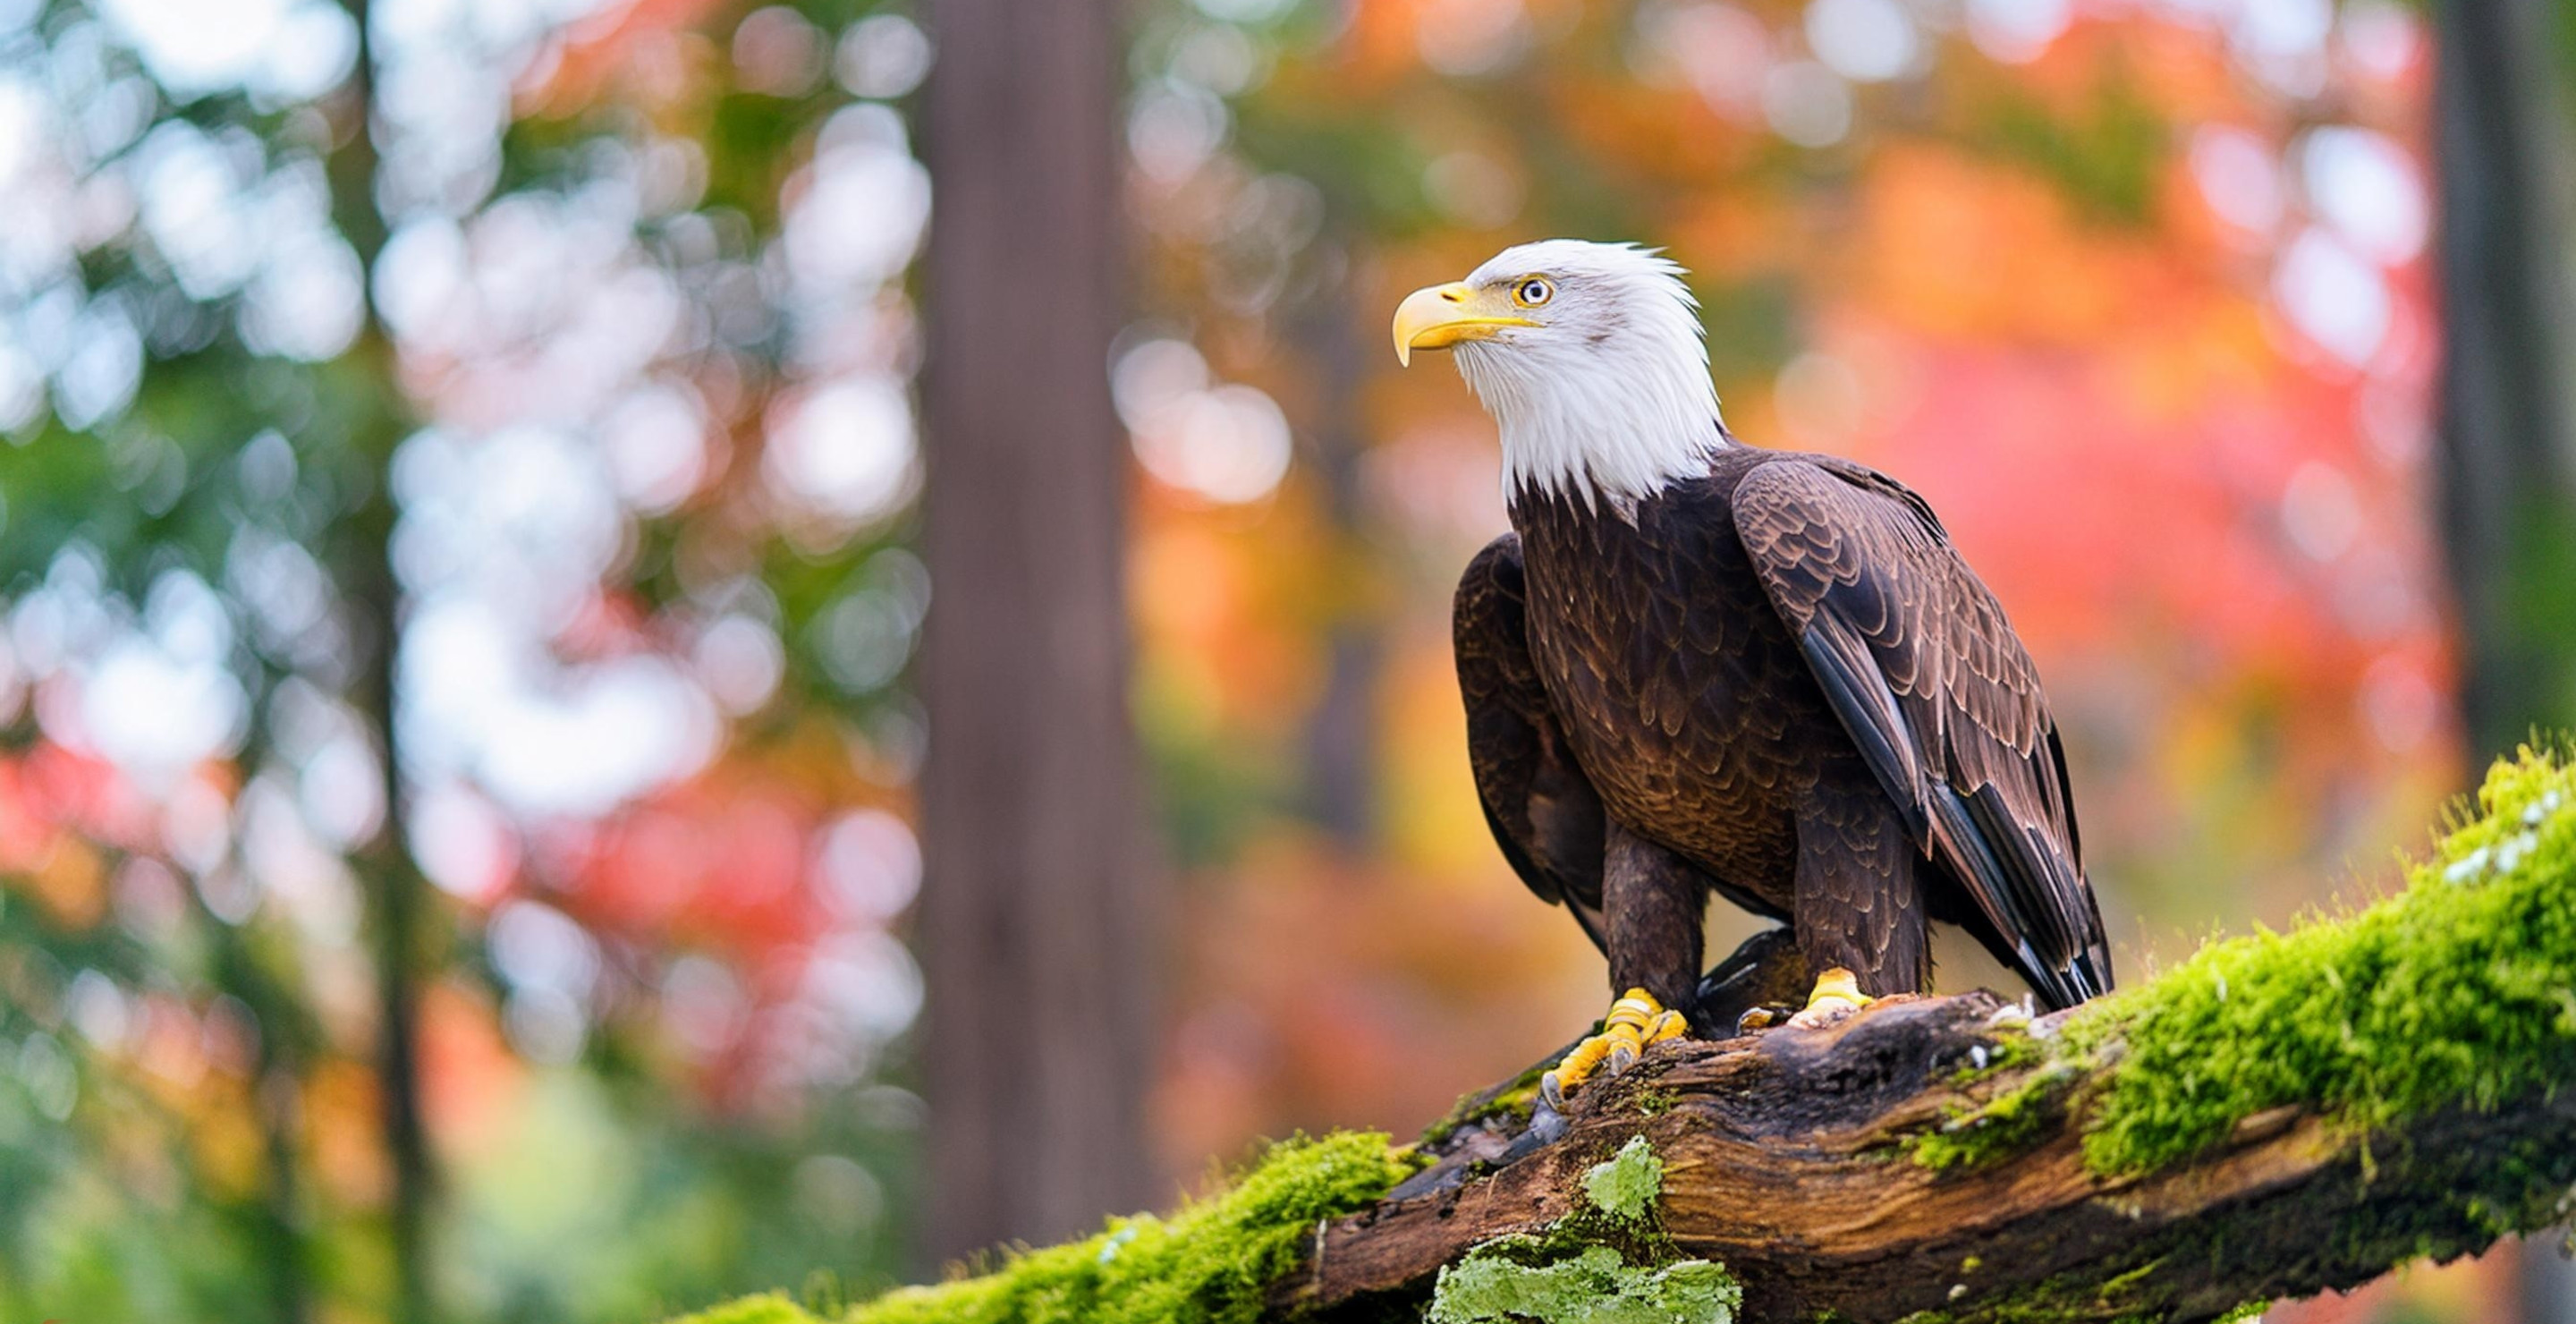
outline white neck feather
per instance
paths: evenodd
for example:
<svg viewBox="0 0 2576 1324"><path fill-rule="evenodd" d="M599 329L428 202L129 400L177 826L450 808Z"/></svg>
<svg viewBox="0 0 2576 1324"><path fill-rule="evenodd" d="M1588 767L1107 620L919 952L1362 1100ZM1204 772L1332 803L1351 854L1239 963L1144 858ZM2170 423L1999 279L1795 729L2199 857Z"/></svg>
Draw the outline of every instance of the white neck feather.
<svg viewBox="0 0 2576 1324"><path fill-rule="evenodd" d="M1694 339L1678 354L1626 357L1606 363L1588 356L1552 363L1553 355L1528 353L1529 346L1460 345L1459 369L1499 427L1502 458L1502 485L1507 501L1520 491L1544 492L1595 505L1596 497L1608 497L1614 509L1626 509L1674 482L1704 473L1711 455L1728 444L1722 431L1719 403Z"/></svg>
<svg viewBox="0 0 2576 1324"><path fill-rule="evenodd" d="M1677 266L1653 252L1628 246L1551 240L1505 250L1468 279L1474 284L1513 279L1525 272L1554 276L1558 291L1536 327L1509 330L1491 339L1456 346L1457 367L1499 427L1506 502L1524 491L1552 494L1593 507L1603 498L1621 514L1671 483L1704 473L1711 455L1727 445L1695 302Z"/></svg>

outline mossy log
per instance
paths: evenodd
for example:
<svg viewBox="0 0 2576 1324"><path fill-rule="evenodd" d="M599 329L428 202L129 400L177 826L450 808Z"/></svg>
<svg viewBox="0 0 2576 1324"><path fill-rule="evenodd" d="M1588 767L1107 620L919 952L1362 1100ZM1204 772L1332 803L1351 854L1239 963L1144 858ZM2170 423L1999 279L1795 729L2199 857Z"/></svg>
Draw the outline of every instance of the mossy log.
<svg viewBox="0 0 2576 1324"><path fill-rule="evenodd" d="M1641 1134L1663 1161L1662 1227L1682 1254L1722 1262L1744 1290L1744 1319L1952 1320L2207 1320L2255 1302L2358 1284L2418 1255L2447 1256L2483 1247L2506 1229L2554 1221L2576 1176L2576 1091L2540 1091L2496 1109L2452 1108L2392 1131L2360 1131L2290 1105L2247 1116L2212 1151L2159 1171L2105 1175L2087 1165L2078 1103L2099 1079L2051 1059L1981 1071L1976 1062L2008 1055L2014 1030L1997 1031L1998 999L1983 993L1880 1004L1829 1030L1657 1046L1636 1069L1575 1101L1564 1136L1488 1173L1386 1202L1325 1227L1305 1265L1273 1297L1281 1311L1362 1317L1427 1294L1439 1271L1490 1238L1544 1230L1582 1207L1585 1173ZM1925 1160L1924 1138L1992 1123L1981 1111L1998 1100L2020 1100L2032 1114L1990 1153L1937 1168Z"/></svg>
<svg viewBox="0 0 2576 1324"><path fill-rule="evenodd" d="M1233 1184L1166 1216L1118 1217L1092 1239L1017 1253L984 1273L820 1313L853 1324L1245 1324L1261 1319L1410 1319L1446 1324L1666 1320L1681 1324L1932 1324L2206 1320L2370 1278L2419 1257L2447 1258L2567 1219L2576 1159L2576 767L2533 754L2500 766L2404 888L2358 910L2206 946L2184 963L2070 1013L2036 1019L1991 994L1887 1000L1832 1027L1658 1045L1626 1075L1588 1085L1565 1116L1530 1117L1531 1073L1477 1096L1411 1148L1359 1133L1285 1143ZM1803 981L1785 942L1761 939L1702 986L1705 1021ZM808 1324L817 1316L778 1298L753 1298L699 1317L699 1324Z"/></svg>
<svg viewBox="0 0 2576 1324"><path fill-rule="evenodd" d="M2567 1218L2576 1176L2576 820L2576 771L2529 754L2491 775L2476 808L2399 893L2347 916L2207 946L2187 963L2109 999L2036 1021L1990 994L1886 1000L1830 1028L1658 1045L1627 1075L1594 1085L1536 1133L1492 1092L1425 1142L1439 1159L1374 1206L1320 1229L1306 1263L1271 1295L1279 1312L1361 1317L1429 1291L1441 1270L1481 1243L1551 1227L1578 1209L1589 1168L1641 1135L1664 1163L1661 1228L1681 1255L1721 1262L1743 1288L1743 1318L1760 1321L2207 1320L2262 1302L2358 1284L2419 1256L2448 1258ZM1778 985L1754 972L1737 984Z"/></svg>

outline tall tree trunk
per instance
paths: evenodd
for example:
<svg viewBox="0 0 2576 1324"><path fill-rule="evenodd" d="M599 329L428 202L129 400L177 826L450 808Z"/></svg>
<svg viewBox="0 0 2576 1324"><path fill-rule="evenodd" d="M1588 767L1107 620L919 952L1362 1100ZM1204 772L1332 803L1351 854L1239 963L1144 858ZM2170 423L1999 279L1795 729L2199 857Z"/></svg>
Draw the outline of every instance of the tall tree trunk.
<svg viewBox="0 0 2576 1324"><path fill-rule="evenodd" d="M2576 728L2576 433L2569 392L2576 345L2568 298L2568 139L2554 7L2543 0L2486 0L2429 6L2437 31L2436 135L2444 353L2439 400L2439 518L2462 641L2461 705L2471 767L2540 731ZM2520 1248L2518 1269L2523 1324L2576 1324L2576 1272L2545 1236Z"/></svg>
<svg viewBox="0 0 2576 1324"><path fill-rule="evenodd" d="M254 1216L274 1324L307 1324L313 1317L314 1249L308 1236L301 1154L303 1139L299 1084L310 1047L291 995L281 990L253 957L241 929L205 910L201 897L195 913L217 987L249 1008L258 1028L253 1116L262 1140L262 1178Z"/></svg>
<svg viewBox="0 0 2576 1324"><path fill-rule="evenodd" d="M1310 458L1323 479L1335 559L1350 556L1369 532L1358 402L1365 366L1354 296L1357 281L1346 227L1334 223L1306 261L1318 267L1289 323L1293 342L1317 386L1305 423ZM1366 587L1338 602L1329 634L1326 685L1306 723L1306 812L1340 847L1363 850L1374 828L1376 700L1387 650L1381 605Z"/></svg>
<svg viewBox="0 0 2576 1324"><path fill-rule="evenodd" d="M937 202L923 291L929 336L922 406L927 466L926 554L935 590L919 669L932 740L922 785L927 874L919 933L928 986L923 1055L931 1118L926 1249L947 1259L1008 1239L1055 1239L1156 1194L1143 1139L1152 943L1127 694L1128 625L1122 584L1125 445L1107 390L1106 360L1117 323L1121 234L1115 123L1120 46L1110 0L936 0L928 9L940 53L927 90L924 137Z"/></svg>
<svg viewBox="0 0 2576 1324"><path fill-rule="evenodd" d="M400 1324L421 1324L435 1317L430 1240L436 1177L426 1131L418 1054L419 990L426 966L427 887L408 842L395 710L402 593L392 563L392 537L398 513L390 488L393 453L409 425L408 408L396 383L395 350L369 288L359 335L347 357L367 374L366 410L350 440L367 458L376 482L347 532L346 589L356 609L359 642L367 657L350 699L377 740L385 821L352 861L364 885L377 982L377 1066L382 1104L380 1120L392 1178L387 1219L394 1284L393 1318ZM346 133L328 160L335 222L371 278L388 234L373 193L379 160L372 134L376 86L370 0L342 0L360 35L353 74L340 93Z"/></svg>
<svg viewBox="0 0 2576 1324"><path fill-rule="evenodd" d="M2462 704L2475 763L2528 737L2535 728L2576 725L2576 445L2568 386L2576 361L2568 305L2565 153L2568 141L2552 54L2557 48L2552 6L2540 0L2488 0L2431 6L2438 32L2437 133L2445 357L2440 386L2440 521L2463 638Z"/></svg>

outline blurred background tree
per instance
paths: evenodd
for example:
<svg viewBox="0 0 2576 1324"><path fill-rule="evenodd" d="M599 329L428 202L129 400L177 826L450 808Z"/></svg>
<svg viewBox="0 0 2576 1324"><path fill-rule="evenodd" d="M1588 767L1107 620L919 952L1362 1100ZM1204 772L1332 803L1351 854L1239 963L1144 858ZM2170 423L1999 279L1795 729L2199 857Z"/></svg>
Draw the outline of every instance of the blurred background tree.
<svg viewBox="0 0 2576 1324"><path fill-rule="evenodd" d="M1001 6L887 10L863 0L0 0L0 1314L10 1318L633 1320L825 1270L858 1287L921 1267L938 1147L1017 1145L1101 1203L1158 1200L1256 1137L1341 1123L1404 1130L1524 1063L1598 1009L1600 969L1578 933L1510 881L1465 772L1447 600L1471 551L1503 526L1490 427L1437 363L1399 375L1385 314L1510 242L1559 232L1669 244L1707 306L1713 365L1736 430L1758 444L1835 450L1881 465L1939 507L2038 655L2067 729L2091 861L2125 966L2368 892L2484 751L2569 708L2565 408L2534 337L2569 233L2535 203L2556 188L2565 19L2538 0L2427 11L2385 0L1142 0L1015 22ZM1118 891L1115 823L1076 824L1080 871L981 767L1116 737L974 705L1039 681L1117 685L995 649L1042 575L1081 566L974 561L973 515L1115 530L1126 498L1128 686L1169 904ZM964 182L915 287L933 178L989 177L1049 141L984 142L982 78L920 92L944 23L1098 67L1128 259ZM1145 1159L1092 1107L924 1108L987 1035L1146 1063ZM1046 285L1103 358L1114 430L941 300L983 274ZM1067 924L1024 910L1018 940L1049 945L1007 972L933 906L919 926L932 989L948 993L915 1051L923 981L903 940L925 850L1007 908L1074 878L1107 910ZM2508 1318L2512 1277L2495 1264L2419 1276L2304 1318ZM1151 1014L1011 1001L1161 978ZM1116 814L1116 749L1067 797ZM939 1254L1039 1222L954 1221ZM2007 983L1966 947L1944 948L1946 980ZM942 425L988 397L1013 407L990 433Z"/></svg>
<svg viewBox="0 0 2576 1324"><path fill-rule="evenodd" d="M2576 362L2565 265L2571 243L2566 86L2576 42L2559 5L2519 3L2438 7L2440 180L2445 361L2440 406L2442 524L2462 640L2461 703L2473 750L2503 749L2536 729L2576 729L2576 422L2567 388Z"/></svg>
<svg viewBox="0 0 2576 1324"><path fill-rule="evenodd" d="M931 13L941 57L925 98L930 164L941 216L925 267L930 311L923 422L931 442L924 550L940 593L918 671L927 714L940 735L925 766L923 816L931 868L919 925L930 995L923 1036L924 1081L934 1116L925 1171L924 1244L937 1259L956 1259L1007 1241L1043 1243L1090 1230L1105 1210L1154 1202L1162 1186L1149 1176L1142 1102L1148 1087L1154 872L1141 845L1136 750L1126 704L1128 646L1123 578L1126 463L1103 367L1118 324L1123 251L1115 124L1118 54L1113 8L1100 0L1060 0L1035 10L1006 0L940 0Z"/></svg>

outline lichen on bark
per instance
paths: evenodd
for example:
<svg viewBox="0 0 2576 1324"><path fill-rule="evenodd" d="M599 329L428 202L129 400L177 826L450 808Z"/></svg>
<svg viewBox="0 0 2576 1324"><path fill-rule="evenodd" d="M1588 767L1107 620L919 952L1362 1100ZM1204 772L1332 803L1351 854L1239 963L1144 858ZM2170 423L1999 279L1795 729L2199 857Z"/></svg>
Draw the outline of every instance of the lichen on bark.
<svg viewBox="0 0 2576 1324"><path fill-rule="evenodd" d="M1425 1319L1428 1324L1732 1324L1742 1291L1721 1264L1681 1255L1663 1231L1657 1210L1665 1166L1642 1134L1584 1173L1585 1207L1541 1232L1500 1237L1478 1245L1439 1275Z"/></svg>
<svg viewBox="0 0 2576 1324"><path fill-rule="evenodd" d="M1424 1320L1432 1324L1731 1324L1741 1291L1719 1265L1695 1258L1653 1267L1629 1266L1616 1249L1595 1245L1567 1254L1547 1250L1538 1238L1514 1237L1481 1246L1446 1273Z"/></svg>

